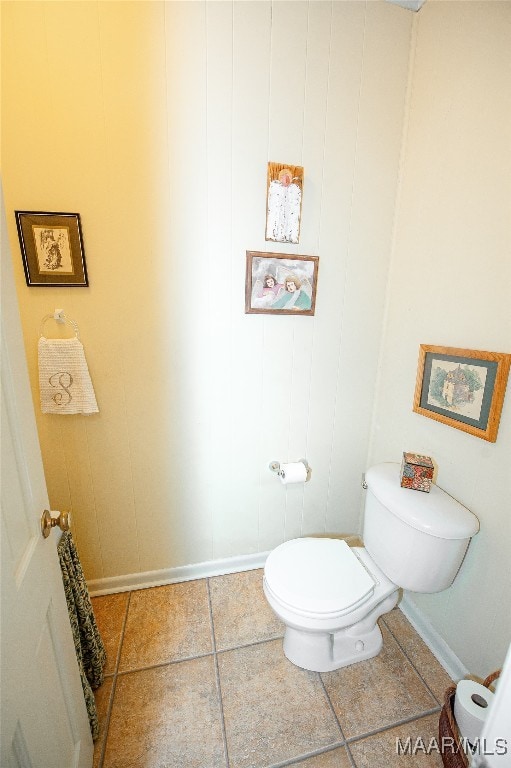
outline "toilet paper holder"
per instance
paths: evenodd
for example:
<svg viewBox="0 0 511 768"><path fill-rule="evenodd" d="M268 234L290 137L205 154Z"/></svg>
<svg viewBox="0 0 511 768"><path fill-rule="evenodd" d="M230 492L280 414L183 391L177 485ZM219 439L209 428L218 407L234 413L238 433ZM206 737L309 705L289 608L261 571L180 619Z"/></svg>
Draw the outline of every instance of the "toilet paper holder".
<svg viewBox="0 0 511 768"><path fill-rule="evenodd" d="M269 469L273 472L281 476L282 472L280 462L274 461L269 464ZM303 458L298 461L304 464L306 471L306 477L305 482L308 482L310 479L312 470L306 459Z"/></svg>

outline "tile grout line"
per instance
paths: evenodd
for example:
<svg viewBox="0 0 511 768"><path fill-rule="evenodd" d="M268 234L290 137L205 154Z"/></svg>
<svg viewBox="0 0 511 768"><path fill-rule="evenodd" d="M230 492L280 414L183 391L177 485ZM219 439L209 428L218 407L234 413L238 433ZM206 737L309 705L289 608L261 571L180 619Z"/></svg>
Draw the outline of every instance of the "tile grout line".
<svg viewBox="0 0 511 768"><path fill-rule="evenodd" d="M128 614L131 600L132 593L130 590L128 597L124 619L120 635L119 643L113 675L112 689L110 695L110 699L105 720L105 732L102 746L98 762L98 768L103 768L109 731L110 720L111 716L117 683L118 669L120 661L121 653L126 627Z"/></svg>
<svg viewBox="0 0 511 768"><path fill-rule="evenodd" d="M224 648L215 649L215 653L224 653L237 650L244 649L270 642L283 639L284 635L280 634L275 636L269 637L263 639L257 640L247 643L242 643L239 645L231 646Z"/></svg>
<svg viewBox="0 0 511 768"><path fill-rule="evenodd" d="M216 681L219 704L222 735L226 768L229 768L230 764L224 714L220 676L214 628L214 623L210 585L210 578L208 577L206 581L210 622L211 640L212 640L214 664L215 668Z"/></svg>
<svg viewBox="0 0 511 768"><path fill-rule="evenodd" d="M175 659L170 659L141 667L137 667L118 671L117 676L124 676L129 674L142 672L149 670L156 669L181 663L184 662L192 661L214 655L213 651L186 657Z"/></svg>
<svg viewBox="0 0 511 768"><path fill-rule="evenodd" d="M348 741L344 734L341 724L329 695L323 679L322 674L318 672L317 674L331 710L338 725L348 758L353 768L356 768L356 766L348 744Z"/></svg>
<svg viewBox="0 0 511 768"><path fill-rule="evenodd" d="M410 716L373 730L363 734L351 737L347 740L346 745L352 744L370 737L383 733L399 726L411 723L441 711L441 707L438 706L429 710L426 710L421 713Z"/></svg>
<svg viewBox="0 0 511 768"><path fill-rule="evenodd" d="M123 676L129 674L162 667L203 658L233 651L247 648L282 639L282 634L275 637L271 637L249 643L217 649L215 640L213 639L214 650L212 651L175 659L170 659L141 667L136 667L128 669L118 670L116 673L117 676ZM107 676L112 677L113 673Z"/></svg>
<svg viewBox="0 0 511 768"><path fill-rule="evenodd" d="M382 617L382 621L384 622L385 626L394 639L401 650L417 674L420 678L430 694L433 698L436 703L442 706L442 702L439 701L438 698L430 687L425 679L415 665L413 661L408 654L404 646L400 642L398 638L392 630L385 620L385 617Z"/></svg>
<svg viewBox="0 0 511 768"><path fill-rule="evenodd" d="M340 741L321 748L305 753L297 757L293 757L278 763L267 765L269 766L262 766L259 768L285 768L288 766L298 765L302 762L311 758L332 752L340 747L345 746L345 741Z"/></svg>

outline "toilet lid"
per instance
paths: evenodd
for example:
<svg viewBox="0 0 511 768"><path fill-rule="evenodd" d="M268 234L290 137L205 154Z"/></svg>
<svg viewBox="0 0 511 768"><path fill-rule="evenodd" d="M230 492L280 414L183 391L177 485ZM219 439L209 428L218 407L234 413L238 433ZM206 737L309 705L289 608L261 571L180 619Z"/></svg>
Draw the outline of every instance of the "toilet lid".
<svg viewBox="0 0 511 768"><path fill-rule="evenodd" d="M268 556L264 571L267 584L277 597L292 608L309 613L320 614L345 612L368 599L375 587L374 580L344 540L324 538L302 538L290 540L279 546Z"/></svg>

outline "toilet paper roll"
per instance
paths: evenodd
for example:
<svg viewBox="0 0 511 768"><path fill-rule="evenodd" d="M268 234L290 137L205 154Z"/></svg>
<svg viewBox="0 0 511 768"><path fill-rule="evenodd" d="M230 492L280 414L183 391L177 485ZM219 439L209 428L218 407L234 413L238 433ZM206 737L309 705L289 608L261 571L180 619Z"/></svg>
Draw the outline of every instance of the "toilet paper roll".
<svg viewBox="0 0 511 768"><path fill-rule="evenodd" d="M293 463L285 463L280 465L280 477L282 484L290 484L294 483L305 482L307 478L307 470L305 466L302 462L297 462Z"/></svg>
<svg viewBox="0 0 511 768"><path fill-rule="evenodd" d="M472 680L462 680L457 684L454 705L454 714L461 736L466 738L473 745L480 736L490 703L494 695L488 688Z"/></svg>

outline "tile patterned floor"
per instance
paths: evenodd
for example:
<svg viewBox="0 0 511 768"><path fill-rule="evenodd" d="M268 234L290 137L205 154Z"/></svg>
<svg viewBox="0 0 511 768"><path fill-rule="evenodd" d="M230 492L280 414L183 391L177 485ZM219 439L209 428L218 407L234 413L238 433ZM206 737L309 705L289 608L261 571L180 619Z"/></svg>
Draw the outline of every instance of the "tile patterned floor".
<svg viewBox="0 0 511 768"><path fill-rule="evenodd" d="M380 624L384 638L383 650L377 657L331 673L310 673L291 664L282 654L283 627L267 605L262 590L262 570L256 570L189 582L93 598L94 610L108 653L105 683L96 693L101 732L95 745L94 768L278 768L292 766L303 768L416 768L443 765L437 753L397 754L396 743L419 739L426 745L437 735L440 702L451 680L398 608L386 615Z"/></svg>

